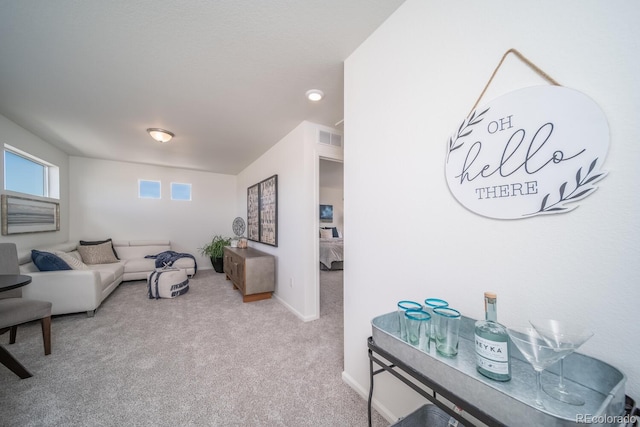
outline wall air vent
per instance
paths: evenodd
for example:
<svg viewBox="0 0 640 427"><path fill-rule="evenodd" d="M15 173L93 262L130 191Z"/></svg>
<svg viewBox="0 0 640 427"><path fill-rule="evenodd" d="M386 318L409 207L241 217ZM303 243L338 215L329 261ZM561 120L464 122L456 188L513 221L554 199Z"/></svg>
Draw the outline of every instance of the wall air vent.
<svg viewBox="0 0 640 427"><path fill-rule="evenodd" d="M338 147L342 147L342 135L332 133L327 131L319 130L318 133L318 144L330 145Z"/></svg>

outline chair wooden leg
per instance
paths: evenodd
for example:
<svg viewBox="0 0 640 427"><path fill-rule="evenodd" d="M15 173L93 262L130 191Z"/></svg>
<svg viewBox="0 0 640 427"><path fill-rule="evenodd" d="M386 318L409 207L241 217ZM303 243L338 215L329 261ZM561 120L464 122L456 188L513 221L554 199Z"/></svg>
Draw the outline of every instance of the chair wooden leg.
<svg viewBox="0 0 640 427"><path fill-rule="evenodd" d="M0 344L0 363L8 368L22 379L28 378L33 375L19 362Z"/></svg>
<svg viewBox="0 0 640 427"><path fill-rule="evenodd" d="M15 325L10 327L10 344L14 344L16 340L17 332L17 325Z"/></svg>
<svg viewBox="0 0 640 427"><path fill-rule="evenodd" d="M42 318L41 321L43 339L44 345L44 349L45 355L51 354L51 316L47 316L49 317Z"/></svg>

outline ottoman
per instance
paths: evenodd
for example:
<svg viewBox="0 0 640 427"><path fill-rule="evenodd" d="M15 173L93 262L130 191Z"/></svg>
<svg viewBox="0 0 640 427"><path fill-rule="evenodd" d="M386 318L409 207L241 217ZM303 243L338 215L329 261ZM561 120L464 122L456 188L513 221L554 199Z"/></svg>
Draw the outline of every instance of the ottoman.
<svg viewBox="0 0 640 427"><path fill-rule="evenodd" d="M149 274L147 279L148 285L148 295L150 299L169 298L173 298L185 294L189 289L189 281L185 270L170 268L166 268L164 269L157 269L150 273Z"/></svg>

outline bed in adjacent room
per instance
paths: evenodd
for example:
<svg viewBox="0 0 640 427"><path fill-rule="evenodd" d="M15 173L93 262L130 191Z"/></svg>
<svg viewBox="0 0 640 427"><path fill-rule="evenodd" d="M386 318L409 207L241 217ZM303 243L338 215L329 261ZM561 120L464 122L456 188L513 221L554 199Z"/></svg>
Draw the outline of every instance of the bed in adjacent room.
<svg viewBox="0 0 640 427"><path fill-rule="evenodd" d="M340 235L336 231L332 231L336 228L328 228L326 229L321 229L321 236L319 242L319 252L320 268L323 270L343 270L344 255L343 237L332 237Z"/></svg>

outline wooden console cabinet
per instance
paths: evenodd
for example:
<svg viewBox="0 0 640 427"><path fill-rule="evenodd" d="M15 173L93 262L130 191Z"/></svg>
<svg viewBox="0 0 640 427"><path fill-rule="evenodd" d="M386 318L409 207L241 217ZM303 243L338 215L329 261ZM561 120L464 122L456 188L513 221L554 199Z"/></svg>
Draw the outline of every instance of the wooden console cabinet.
<svg viewBox="0 0 640 427"><path fill-rule="evenodd" d="M272 293L275 289L275 257L271 255L252 248L241 249L230 247L225 247L223 260L224 264L224 271L226 278L232 282L235 289L239 289L243 297L243 302L248 302L271 298Z"/></svg>

